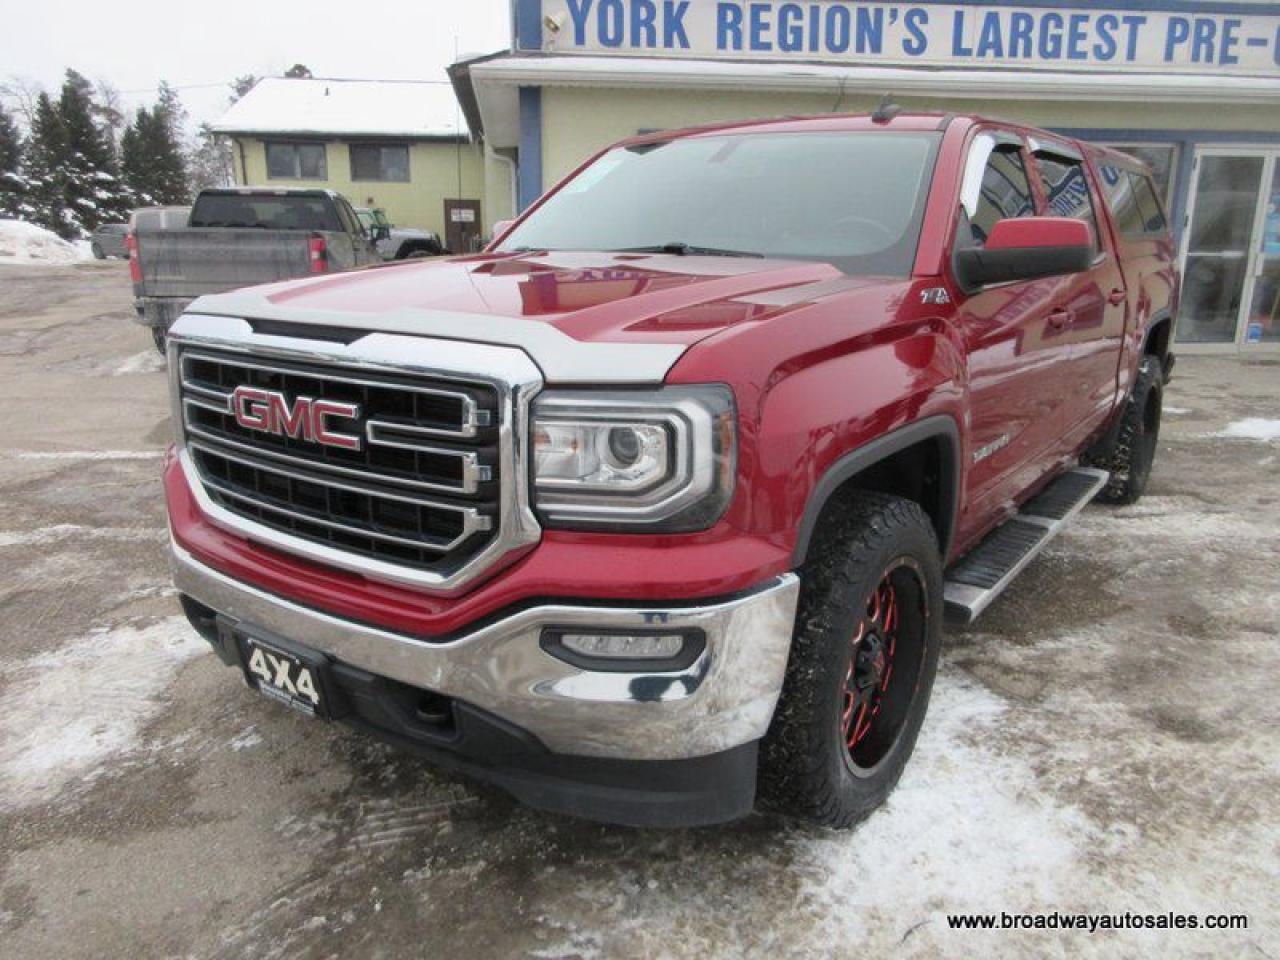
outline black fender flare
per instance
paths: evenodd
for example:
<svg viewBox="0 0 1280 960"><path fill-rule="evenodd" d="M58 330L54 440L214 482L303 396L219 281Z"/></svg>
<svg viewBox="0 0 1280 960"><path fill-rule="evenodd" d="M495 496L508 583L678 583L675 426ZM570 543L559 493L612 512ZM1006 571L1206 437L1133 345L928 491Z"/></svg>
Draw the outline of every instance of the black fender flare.
<svg viewBox="0 0 1280 960"><path fill-rule="evenodd" d="M1169 339L1167 347L1171 347L1173 340L1173 317L1170 309L1164 308L1153 315L1147 324L1144 333L1140 352L1140 356L1147 352L1147 346L1155 329L1166 322L1169 324Z"/></svg>
<svg viewBox="0 0 1280 960"><path fill-rule="evenodd" d="M832 464L813 487L804 510L793 554L793 561L797 566L803 563L820 516L827 503L838 488L851 478L895 454L925 441L937 441L941 449L940 505L937 530L942 561L946 561L954 535L959 506L959 496L962 471L960 433L956 420L950 415L941 414L928 417L913 422L875 439L842 456Z"/></svg>

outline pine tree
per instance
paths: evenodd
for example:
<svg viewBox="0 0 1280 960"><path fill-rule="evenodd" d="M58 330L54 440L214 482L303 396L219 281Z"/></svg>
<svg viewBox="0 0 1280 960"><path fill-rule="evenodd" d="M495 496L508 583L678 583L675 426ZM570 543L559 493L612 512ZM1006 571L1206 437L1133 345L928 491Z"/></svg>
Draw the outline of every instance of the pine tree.
<svg viewBox="0 0 1280 960"><path fill-rule="evenodd" d="M233 105L252 89L257 84L257 78L252 74L247 74L236 78L230 85L232 91L228 100L228 106Z"/></svg>
<svg viewBox="0 0 1280 960"><path fill-rule="evenodd" d="M136 110L133 122L124 129L121 138L121 176L139 205L149 206L157 204L154 177L154 169L148 152L152 135L153 124L151 112L145 106Z"/></svg>
<svg viewBox="0 0 1280 960"><path fill-rule="evenodd" d="M0 218L17 218L26 190L26 183L20 172L20 164L22 145L17 125L0 104Z"/></svg>
<svg viewBox="0 0 1280 960"><path fill-rule="evenodd" d="M123 132L121 145L123 178L141 205L173 205L189 202L190 192L181 145L175 141L169 118L159 103L154 110L138 108L133 123Z"/></svg>
<svg viewBox="0 0 1280 960"><path fill-rule="evenodd" d="M16 173L19 167L21 144L20 136L16 122L0 103L0 173Z"/></svg>
<svg viewBox="0 0 1280 960"><path fill-rule="evenodd" d="M131 204L118 178L114 154L108 135L94 119L99 107L95 103L93 86L84 76L68 68L58 103L58 112L66 138L66 155L63 162L63 178L64 204L72 223L83 236L102 223L123 220Z"/></svg>
<svg viewBox="0 0 1280 960"><path fill-rule="evenodd" d="M152 113L156 126L153 132L157 167L157 188L162 199L160 203L179 204L189 202L191 194L187 165L186 130L187 112L176 91L165 81L160 82L157 103Z"/></svg>
<svg viewBox="0 0 1280 960"><path fill-rule="evenodd" d="M24 175L27 182L26 194L19 208L19 217L51 230L68 239L77 237L80 233L73 218L69 219L65 201L65 162L68 155L67 137L60 115L47 93L40 93L37 97L23 163Z"/></svg>

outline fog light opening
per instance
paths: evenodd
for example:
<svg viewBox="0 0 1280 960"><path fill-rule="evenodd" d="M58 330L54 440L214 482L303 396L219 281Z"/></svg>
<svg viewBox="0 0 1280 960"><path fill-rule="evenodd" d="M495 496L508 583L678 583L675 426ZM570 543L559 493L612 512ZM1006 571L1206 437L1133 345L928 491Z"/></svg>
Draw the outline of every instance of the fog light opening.
<svg viewBox="0 0 1280 960"><path fill-rule="evenodd" d="M543 649L554 657L585 670L612 672L632 672L657 673L683 670L696 661L705 648L705 635L699 629L655 630L608 630L583 627L545 629L541 643Z"/></svg>

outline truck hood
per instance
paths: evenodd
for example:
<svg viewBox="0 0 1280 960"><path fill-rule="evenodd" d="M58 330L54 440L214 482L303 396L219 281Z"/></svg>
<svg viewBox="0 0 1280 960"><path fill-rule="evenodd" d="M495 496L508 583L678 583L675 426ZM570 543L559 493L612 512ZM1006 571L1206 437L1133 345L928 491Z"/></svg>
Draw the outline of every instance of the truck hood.
<svg viewBox="0 0 1280 960"><path fill-rule="evenodd" d="M690 345L738 323L757 322L823 298L865 287L904 281L848 276L826 263L748 258L560 251L523 254L495 254L390 264L351 272L264 285L198 299L188 312L338 326L508 344L523 348L553 380L569 370L606 360L605 350L584 351L580 347L628 347L628 365L643 370L638 379L655 380L653 370L662 367L658 380ZM574 355L572 363L556 364L557 352ZM596 367L596 380L609 367Z"/></svg>

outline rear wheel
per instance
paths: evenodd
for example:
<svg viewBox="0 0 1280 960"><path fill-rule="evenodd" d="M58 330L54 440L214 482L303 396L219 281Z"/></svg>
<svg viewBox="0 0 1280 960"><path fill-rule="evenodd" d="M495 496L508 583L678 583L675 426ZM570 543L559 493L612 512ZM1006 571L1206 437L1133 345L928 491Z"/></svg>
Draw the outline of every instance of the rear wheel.
<svg viewBox="0 0 1280 960"><path fill-rule="evenodd" d="M100 260L105 259L105 254L99 243L96 241L91 241L91 252L94 258Z"/></svg>
<svg viewBox="0 0 1280 960"><path fill-rule="evenodd" d="M162 356L166 355L167 351L167 339L165 330L159 327L152 327L151 330L154 344Z"/></svg>
<svg viewBox="0 0 1280 960"><path fill-rule="evenodd" d="M1103 502L1121 505L1134 503L1145 493L1157 449L1162 410L1163 366L1158 356L1143 356L1134 385L1121 416L1119 430L1113 447L1104 454L1090 458L1093 465L1110 471L1111 477L1096 499Z"/></svg>
<svg viewBox="0 0 1280 960"><path fill-rule="evenodd" d="M795 635L782 694L761 750L760 793L763 806L831 826L848 827L864 818L885 800L902 773L923 722L937 665L942 618L942 576L937 544L929 521L915 503L882 494L861 492L854 503L835 506L822 522L825 533L802 571L802 591Z"/></svg>

